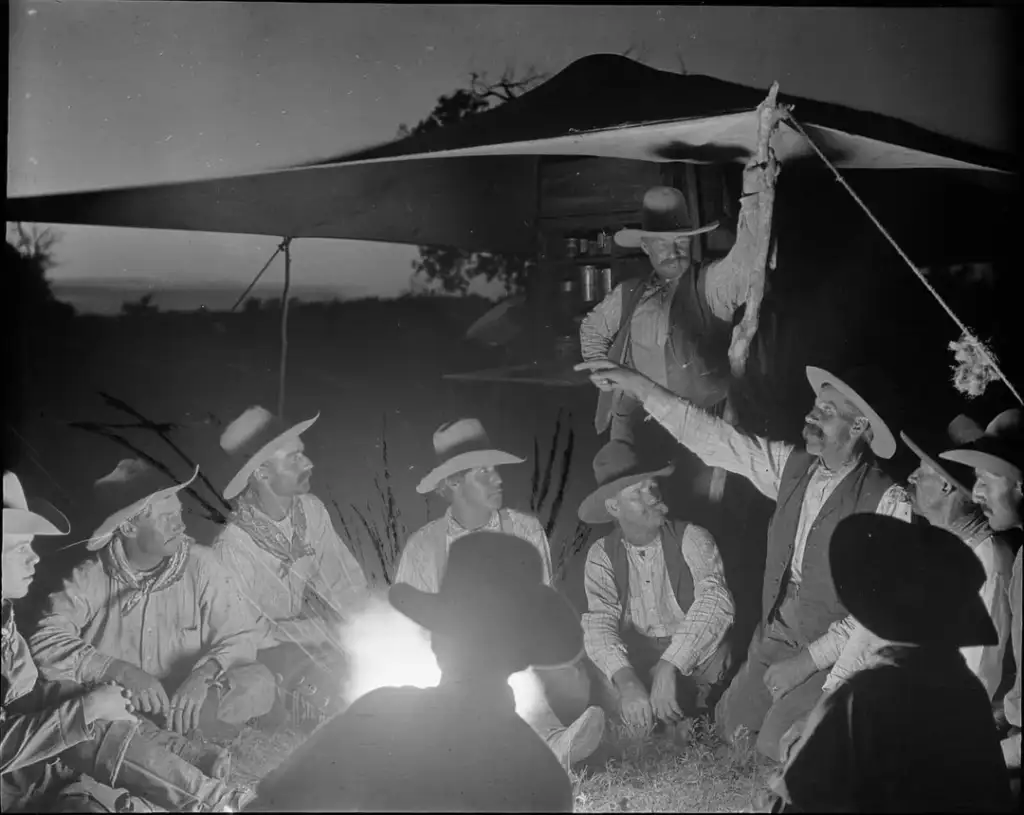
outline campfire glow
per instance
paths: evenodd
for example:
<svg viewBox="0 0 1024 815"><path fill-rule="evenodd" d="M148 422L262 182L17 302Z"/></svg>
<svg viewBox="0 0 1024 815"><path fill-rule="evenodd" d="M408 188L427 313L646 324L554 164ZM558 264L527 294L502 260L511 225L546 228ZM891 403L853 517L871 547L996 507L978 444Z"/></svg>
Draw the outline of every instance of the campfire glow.
<svg viewBox="0 0 1024 815"><path fill-rule="evenodd" d="M347 705L376 688L409 686L428 688L439 685L441 673L430 645L429 633L396 610L384 599L376 598L341 630L340 638L349 659L350 676L344 693ZM517 714L527 718L539 703L542 687L534 672L528 670L513 675L508 679L515 696Z"/></svg>

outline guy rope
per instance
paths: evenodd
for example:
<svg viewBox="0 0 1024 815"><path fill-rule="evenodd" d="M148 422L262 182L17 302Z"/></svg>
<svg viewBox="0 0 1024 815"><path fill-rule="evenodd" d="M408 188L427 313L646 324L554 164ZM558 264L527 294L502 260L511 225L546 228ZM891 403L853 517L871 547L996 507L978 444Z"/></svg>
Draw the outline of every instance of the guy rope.
<svg viewBox="0 0 1024 815"><path fill-rule="evenodd" d="M950 344L950 349L957 351L957 360L968 365L976 359L981 371L973 376L979 383L975 389L961 386L961 377L957 376L957 388L969 396L979 395L989 379L999 377L1020 404L1024 406L1024 399L1000 368L994 354L978 339L970 329L955 313L925 277L834 166L818 147L791 113L787 113L784 120L803 136L817 155L828 167L839 182L866 214L925 287L961 330L961 340Z"/></svg>

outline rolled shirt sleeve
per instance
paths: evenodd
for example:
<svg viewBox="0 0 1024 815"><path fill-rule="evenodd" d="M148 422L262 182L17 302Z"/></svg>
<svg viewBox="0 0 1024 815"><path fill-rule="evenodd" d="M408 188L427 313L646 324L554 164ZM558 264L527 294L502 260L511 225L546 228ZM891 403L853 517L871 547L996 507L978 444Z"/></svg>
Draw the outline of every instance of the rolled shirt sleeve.
<svg viewBox="0 0 1024 815"><path fill-rule="evenodd" d="M672 664L684 675L689 675L699 665L712 656L720 645L734 619L735 610L733 599L725 581L723 564L713 537L704 529L693 524L688 524L681 546L684 559L693 577L694 587L694 600L676 629L662 659Z"/></svg>
<svg viewBox="0 0 1024 815"><path fill-rule="evenodd" d="M724 258L709 265L705 275L705 296L712 311L719 319L731 321L737 308L746 302L756 260L759 236L758 221L759 200L756 194L741 198L736 240L729 252Z"/></svg>
<svg viewBox="0 0 1024 815"><path fill-rule="evenodd" d="M657 389L643 402L644 409L678 441L711 467L719 467L748 479L760 492L773 501L777 500L779 487L786 462L794 447L789 443L771 441L757 436L746 435L728 423L705 412L663 389Z"/></svg>
<svg viewBox="0 0 1024 815"><path fill-rule="evenodd" d="M591 546L587 556L584 574L584 584L588 607L581 620L584 636L585 651L596 667L610 679L621 669L630 667L627 651L620 635L619 627L622 616L622 608L618 595L613 568L604 547L604 539L600 539Z"/></svg>
<svg viewBox="0 0 1024 815"><path fill-rule="evenodd" d="M93 558L76 568L70 577L65 580L63 589L51 594L46 610L29 642L30 650L42 676L50 680L69 680L84 684L100 681L114 658L101 652L82 637L81 631L97 613L113 600L109 595L109 582L98 561Z"/></svg>
<svg viewBox="0 0 1024 815"><path fill-rule="evenodd" d="M581 355L584 360L605 359L621 324L623 303L623 285L619 284L598 304L585 316L580 326L580 337Z"/></svg>

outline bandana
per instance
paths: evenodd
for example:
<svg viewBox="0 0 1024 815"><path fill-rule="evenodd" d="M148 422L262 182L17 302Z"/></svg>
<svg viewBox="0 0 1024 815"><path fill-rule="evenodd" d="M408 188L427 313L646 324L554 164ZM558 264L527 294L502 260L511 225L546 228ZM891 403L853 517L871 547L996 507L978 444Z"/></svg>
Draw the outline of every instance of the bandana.
<svg viewBox="0 0 1024 815"><path fill-rule="evenodd" d="M255 506L249 493L244 493L238 500L236 509L229 519L250 537L259 548L279 561L281 579L286 578L297 560L316 553L306 540L306 519L301 500L293 500L290 515L292 526L292 536L290 541L286 538L277 525Z"/></svg>
<svg viewBox="0 0 1024 815"><path fill-rule="evenodd" d="M120 537L116 535L100 556L104 559L107 572L119 583L125 586L121 608L122 614L127 614L141 601L155 591L159 591L172 585L182 578L186 568L191 545L190 541L185 541L174 555L154 571L140 575L128 564Z"/></svg>

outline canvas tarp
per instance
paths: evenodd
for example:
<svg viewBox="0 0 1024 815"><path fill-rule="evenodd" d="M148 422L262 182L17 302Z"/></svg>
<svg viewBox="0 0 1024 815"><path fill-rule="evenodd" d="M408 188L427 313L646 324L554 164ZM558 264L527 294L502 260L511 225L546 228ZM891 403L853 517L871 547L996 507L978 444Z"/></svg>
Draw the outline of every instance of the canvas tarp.
<svg viewBox="0 0 1024 815"><path fill-rule="evenodd" d="M595 156L653 161L744 162L754 149L757 130L755 109L768 92L708 77L661 72L616 55L595 55L580 60L525 95L458 124L372 148L296 167L226 178L8 199L8 221L18 221L364 240L419 245L448 245L470 250L531 253L535 248L536 170L539 156ZM886 117L780 94L813 139L838 167L856 169L926 169L1009 172L1008 159ZM785 164L817 161L801 135L784 123L777 136L776 152Z"/></svg>

